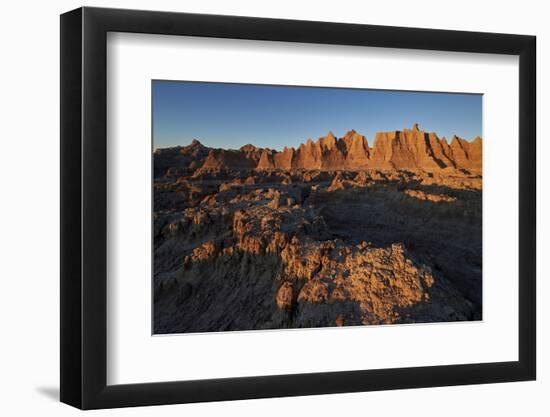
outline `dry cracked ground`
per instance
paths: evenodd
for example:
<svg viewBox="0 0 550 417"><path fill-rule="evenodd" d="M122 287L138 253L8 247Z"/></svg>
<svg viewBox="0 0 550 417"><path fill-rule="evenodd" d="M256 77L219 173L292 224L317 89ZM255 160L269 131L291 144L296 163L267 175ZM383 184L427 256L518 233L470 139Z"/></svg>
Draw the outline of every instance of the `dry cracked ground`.
<svg viewBox="0 0 550 417"><path fill-rule="evenodd" d="M194 142L196 148L183 169L157 171L154 183L154 334L245 330L481 320L482 296L481 176L458 170L444 173L402 170L272 170L268 171L227 169L200 170L189 161L206 157L208 152Z"/></svg>

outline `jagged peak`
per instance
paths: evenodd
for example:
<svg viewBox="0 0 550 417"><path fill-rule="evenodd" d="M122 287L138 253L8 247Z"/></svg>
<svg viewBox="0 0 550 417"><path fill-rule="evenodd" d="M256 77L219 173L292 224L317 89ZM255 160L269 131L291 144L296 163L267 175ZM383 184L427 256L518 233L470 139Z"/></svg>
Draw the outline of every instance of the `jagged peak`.
<svg viewBox="0 0 550 417"><path fill-rule="evenodd" d="M344 137L345 140L353 142L366 142L366 137L357 132L354 128L345 134Z"/></svg>
<svg viewBox="0 0 550 417"><path fill-rule="evenodd" d="M283 150L278 151L247 144L236 150L229 150L206 148L196 139L180 152L194 154L203 153L207 161L206 165L211 167L224 165L246 167L253 161L259 169L270 168L342 169L369 168L438 169L445 165L452 167L462 166L469 170L474 169L481 170L477 165L481 159L478 155L481 151L481 137L475 137L472 141L463 139L456 135L452 135L451 142L445 137L439 138L435 132L426 133L415 123L412 129L384 131L375 133L371 147L365 137L352 128L338 139L331 130L315 142L310 138L296 147L285 146ZM430 162L435 157L430 152L443 152L444 155L439 157L442 161ZM425 146L417 146L422 140L426 140ZM160 150L154 154L161 154Z"/></svg>
<svg viewBox="0 0 550 417"><path fill-rule="evenodd" d="M319 138L318 142L317 143L322 146L329 148L335 147L337 143L337 141L336 136L331 132L333 131L329 131L327 135L324 137Z"/></svg>
<svg viewBox="0 0 550 417"><path fill-rule="evenodd" d="M463 150L465 152L469 152L470 150L470 146L471 144L466 140L456 135L453 135L453 138L450 144L451 148L459 148Z"/></svg>
<svg viewBox="0 0 550 417"><path fill-rule="evenodd" d="M282 152L285 153L292 153L296 150L292 147L289 147L285 146Z"/></svg>
<svg viewBox="0 0 550 417"><path fill-rule="evenodd" d="M192 139L194 140L192 140L190 145L193 146L203 146L201 142L195 138Z"/></svg>
<svg viewBox="0 0 550 417"><path fill-rule="evenodd" d="M258 149L257 147L251 144L247 144L240 147L241 152L242 151L246 151L244 152L250 151L254 151Z"/></svg>
<svg viewBox="0 0 550 417"><path fill-rule="evenodd" d="M389 131L379 131L375 133L374 142L380 141L391 140L398 138L401 131L397 130L393 130Z"/></svg>

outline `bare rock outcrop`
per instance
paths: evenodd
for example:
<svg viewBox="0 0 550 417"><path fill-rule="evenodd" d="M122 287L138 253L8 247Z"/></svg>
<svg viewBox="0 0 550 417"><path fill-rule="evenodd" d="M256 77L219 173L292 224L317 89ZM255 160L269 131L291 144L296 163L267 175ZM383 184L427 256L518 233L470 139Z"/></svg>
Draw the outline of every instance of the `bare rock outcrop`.
<svg viewBox="0 0 550 417"><path fill-rule="evenodd" d="M241 151L218 149L211 149L199 171L200 172L222 170L253 170L257 165L253 158L248 158L246 154Z"/></svg>
<svg viewBox="0 0 550 417"><path fill-rule="evenodd" d="M400 131L377 132L371 149L366 137L353 130L348 131L342 138L338 138L331 132L315 141L309 139L297 148L286 147L280 152L266 148L258 148L250 144L243 146L238 150L213 149L205 147L196 140L186 147L159 149L154 152L155 177L166 175L173 177L193 169L198 176L209 172L242 170L273 171L318 170L323 171L400 170L453 173L457 170L469 173L482 174L482 138L476 137L471 143L454 135L449 145L445 138L440 139L435 132L423 132L416 123L413 128Z"/></svg>
<svg viewBox="0 0 550 417"><path fill-rule="evenodd" d="M154 332L161 333L223 331L477 320L482 316L482 238L481 234L482 194L482 138L469 142L454 136L450 143L433 133L423 132L416 123L411 129L377 133L371 148L365 137L352 129L340 139L330 132L316 141L310 139L295 149L287 146L282 152L246 145L237 150L211 149L195 141L188 146L156 150L154 154Z"/></svg>
<svg viewBox="0 0 550 417"><path fill-rule="evenodd" d="M155 333L313 327L449 321L479 319L481 311L481 210L480 177L474 175L399 171L366 170L356 171L323 171L247 172L235 171L211 173L207 180L196 177L158 180L155 185L160 202L154 216L154 267ZM202 191L186 192L182 206L170 206L174 196L183 187ZM325 145L335 146L330 139Z"/></svg>
<svg viewBox="0 0 550 417"><path fill-rule="evenodd" d="M159 177L169 174L173 177L178 175L201 167L209 152L209 148L202 145L198 140L194 139L189 146L180 146L169 148L160 148L155 150L153 154L154 176Z"/></svg>
<svg viewBox="0 0 550 417"><path fill-rule="evenodd" d="M423 132L416 123L413 128L399 131L380 132L376 134L372 148L369 147L367 139L354 130L347 132L340 140L331 132L315 141L309 139L297 148L285 148L282 152L264 151L256 167L259 170L323 170L327 171L342 170L364 170L368 169L389 170L421 170L431 172L452 171L459 169L474 173L481 173L481 157L482 139L477 137L472 143L454 136L450 146L445 139L440 139L435 132Z"/></svg>

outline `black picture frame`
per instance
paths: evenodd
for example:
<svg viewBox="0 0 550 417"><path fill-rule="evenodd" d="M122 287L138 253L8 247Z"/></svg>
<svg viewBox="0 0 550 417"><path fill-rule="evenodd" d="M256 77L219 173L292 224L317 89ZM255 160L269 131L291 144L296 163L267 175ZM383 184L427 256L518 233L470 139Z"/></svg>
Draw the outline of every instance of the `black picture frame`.
<svg viewBox="0 0 550 417"><path fill-rule="evenodd" d="M536 295L535 275L536 239L536 90L536 38L532 36L319 22L83 7L61 15L61 310L61 401L82 409L88 409L336 393L534 380L536 376ZM266 376L119 385L107 386L107 315L106 308L107 180L106 41L108 32L121 32L329 44L515 55L519 56L519 335L519 361L505 362Z"/></svg>

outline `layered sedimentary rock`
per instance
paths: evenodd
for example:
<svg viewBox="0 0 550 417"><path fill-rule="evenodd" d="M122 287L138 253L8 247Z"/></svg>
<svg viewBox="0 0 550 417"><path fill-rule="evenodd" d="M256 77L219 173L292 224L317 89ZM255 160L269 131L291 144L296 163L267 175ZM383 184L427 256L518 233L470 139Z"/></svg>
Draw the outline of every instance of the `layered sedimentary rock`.
<svg viewBox="0 0 550 417"><path fill-rule="evenodd" d="M346 168L350 170L359 170L372 165L370 162L370 151L366 137L361 135L354 130L345 133L347 134L342 138L342 142L346 151Z"/></svg>
<svg viewBox="0 0 550 417"><path fill-rule="evenodd" d="M429 133L421 131L416 123L413 128L400 131L378 132L371 149L366 138L352 129L341 138L336 138L332 132L314 142L310 139L296 149L287 148L281 153L273 152L267 153L257 166L258 170L269 169L279 169L283 170L300 169L311 170L315 169L331 171L336 170L364 170L368 169L389 170L422 170L431 172L458 169L481 174L482 166L481 156L482 140L478 137L472 143L454 136L450 146L445 139L440 139L434 131Z"/></svg>
<svg viewBox="0 0 550 417"><path fill-rule="evenodd" d="M472 142L470 143L456 136L453 136L450 146L450 152L454 160L457 167L476 172L481 172L482 160L482 139L478 137Z"/></svg>
<svg viewBox="0 0 550 417"><path fill-rule="evenodd" d="M154 151L154 333L168 333L291 328L480 320L482 311L482 138L470 142L454 136L448 141L415 125L410 129L377 133L370 147L366 137L352 129L339 139L332 132L314 142L311 138L296 148L288 147L281 151L246 145L237 150L211 149L194 140L189 146Z"/></svg>
<svg viewBox="0 0 550 417"><path fill-rule="evenodd" d="M203 146L198 140L194 139L190 145L184 147L180 146L168 148L160 148L155 150L153 154L154 170L154 176L157 177L166 175L170 176L179 173L200 168L208 155L210 148Z"/></svg>
<svg viewBox="0 0 550 417"><path fill-rule="evenodd" d="M217 170L223 169L224 170L244 170L256 168L257 164L254 159L241 150L211 149L200 170L200 171Z"/></svg>
<svg viewBox="0 0 550 417"><path fill-rule="evenodd" d="M280 152L251 145L246 145L237 150L213 149L205 148L196 141L187 147L158 150L155 159L155 176L166 171L166 166L176 163L188 168L190 164L189 160L190 148L195 152L195 168L200 168L199 172L223 170L282 170L286 171L299 170L311 170L334 171L342 170L357 171L373 169L380 170L402 170L436 172L451 172L459 170L481 175L482 170L482 139L478 137L471 142L453 135L450 145L445 138L440 139L436 133L422 131L416 124L410 129L382 132L376 133L372 148L368 143L367 138L354 130L347 132L342 138L338 138L331 132L315 141L310 139L296 148L286 147ZM166 163L160 159L165 156L170 160ZM157 168L157 156L159 161Z"/></svg>
<svg viewBox="0 0 550 417"><path fill-rule="evenodd" d="M251 144L248 144L243 146L239 149L241 153L243 153L246 158L254 161L256 166L257 166L258 163L264 150L265 149L255 147L255 146Z"/></svg>
<svg viewBox="0 0 550 417"><path fill-rule="evenodd" d="M256 168L260 170L270 170L275 168L275 164L274 162L273 155L274 151L269 150L265 148L262 152Z"/></svg>

